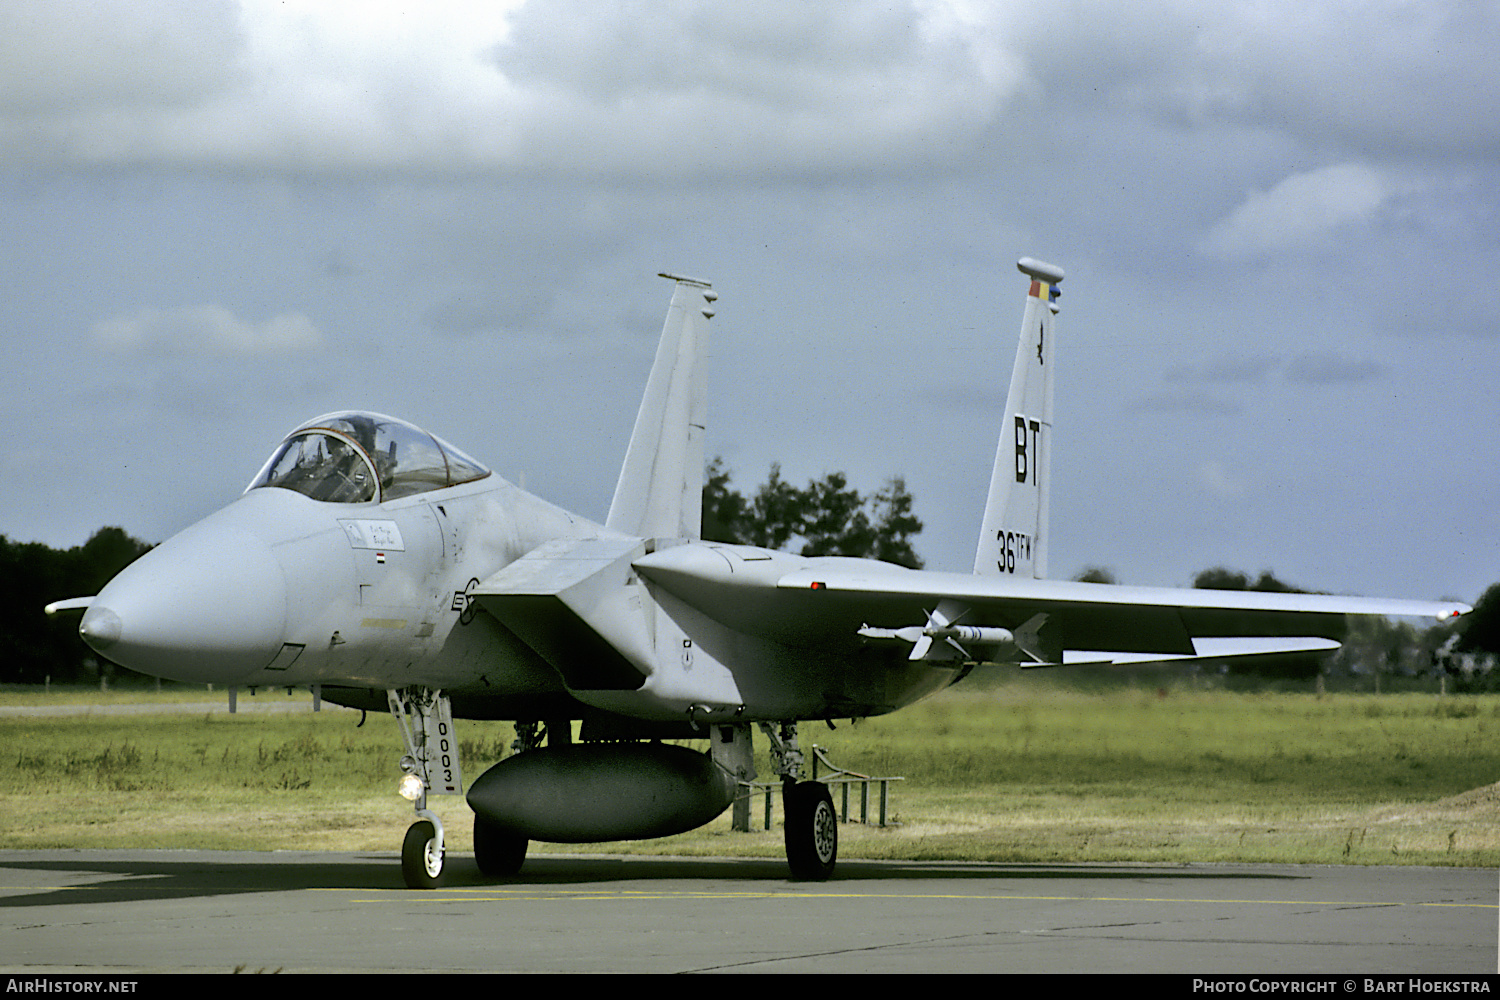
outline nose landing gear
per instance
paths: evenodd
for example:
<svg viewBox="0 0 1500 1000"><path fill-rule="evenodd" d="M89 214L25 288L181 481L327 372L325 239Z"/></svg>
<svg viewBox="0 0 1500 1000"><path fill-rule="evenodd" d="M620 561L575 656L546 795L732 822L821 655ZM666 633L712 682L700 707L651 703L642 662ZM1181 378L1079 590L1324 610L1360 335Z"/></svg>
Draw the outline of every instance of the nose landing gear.
<svg viewBox="0 0 1500 1000"><path fill-rule="evenodd" d="M392 689L387 691L389 708L399 727L407 750L400 763L404 774L400 784L400 793L413 802L418 819L408 830L403 841L401 861L403 879L407 887L429 889L441 886L444 874L445 854L444 828L438 816L427 809L427 793L461 795L463 790L458 750L449 699L441 691L415 688L406 690Z"/></svg>

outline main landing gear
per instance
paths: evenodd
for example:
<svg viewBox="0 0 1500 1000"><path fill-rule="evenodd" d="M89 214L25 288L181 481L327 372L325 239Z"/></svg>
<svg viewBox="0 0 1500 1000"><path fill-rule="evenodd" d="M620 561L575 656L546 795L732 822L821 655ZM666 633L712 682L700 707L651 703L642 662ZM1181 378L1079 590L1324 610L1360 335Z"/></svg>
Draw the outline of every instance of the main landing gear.
<svg viewBox="0 0 1500 1000"><path fill-rule="evenodd" d="M410 888L435 888L443 883L445 858L444 830L440 817L426 808L427 793L457 795L463 793L458 749L449 699L439 691L419 688L405 690L391 689L387 691L389 707L399 726L407 750L400 762L404 775L400 783L400 793L414 803L417 820L408 830L403 841L401 863L404 882Z"/></svg>
<svg viewBox="0 0 1500 1000"><path fill-rule="evenodd" d="M483 874L490 877L505 877L517 875L524 863L529 846L528 837L499 828L488 822L476 812L473 827L473 838L476 863ZM511 745L512 752L519 754L538 749L545 742L552 746L561 746L571 742L571 720L550 720L544 728L535 721L515 721L516 740Z"/></svg>
<svg viewBox="0 0 1500 1000"><path fill-rule="evenodd" d="M813 781L799 781L803 758L797 743L797 726L795 722L784 722L773 728L770 723L761 723L760 727L770 741L773 762L783 781L784 836L787 861L794 879L806 881L825 881L832 875L837 860L838 824L830 791L824 783Z"/></svg>
<svg viewBox="0 0 1500 1000"><path fill-rule="evenodd" d="M794 878L806 881L823 881L830 877L836 864L838 841L838 825L830 791L826 785L819 782L795 782L784 778L783 796L785 819L785 847L788 864Z"/></svg>
<svg viewBox="0 0 1500 1000"><path fill-rule="evenodd" d="M526 837L496 828L476 815L474 820L473 833L474 852L477 865L484 875L496 878L517 875L524 863L528 848L528 841Z"/></svg>

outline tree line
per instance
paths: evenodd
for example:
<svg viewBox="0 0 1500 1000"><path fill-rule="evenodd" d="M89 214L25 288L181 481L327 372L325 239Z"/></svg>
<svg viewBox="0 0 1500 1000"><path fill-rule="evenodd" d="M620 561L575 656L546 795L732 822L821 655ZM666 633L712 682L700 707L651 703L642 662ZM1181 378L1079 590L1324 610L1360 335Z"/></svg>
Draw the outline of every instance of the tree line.
<svg viewBox="0 0 1500 1000"><path fill-rule="evenodd" d="M78 614L63 614L50 619L42 612L45 605L54 601L97 594L112 577L152 546L127 534L121 527L104 527L95 532L83 545L59 551L38 542L20 543L0 535L0 634L4 639L4 656L0 663L0 683L42 684L48 680L64 683L95 679L101 666L78 636Z"/></svg>
<svg viewBox="0 0 1500 1000"><path fill-rule="evenodd" d="M777 550L794 550L805 556L848 556L878 559L919 570L924 564L914 550L913 539L924 527L913 511L914 499L901 477L891 477L879 491L867 496L849 486L846 474L834 471L799 488L783 479L779 464L772 464L767 480L748 497L729 487L731 474L719 457L709 464L704 481L702 537L707 540L750 545Z"/></svg>

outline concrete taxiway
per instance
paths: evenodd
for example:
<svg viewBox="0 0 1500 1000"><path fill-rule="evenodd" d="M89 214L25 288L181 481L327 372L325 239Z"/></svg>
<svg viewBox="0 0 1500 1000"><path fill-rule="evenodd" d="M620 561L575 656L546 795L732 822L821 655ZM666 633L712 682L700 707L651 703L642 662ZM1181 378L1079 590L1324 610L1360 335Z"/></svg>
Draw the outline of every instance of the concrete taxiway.
<svg viewBox="0 0 1500 1000"><path fill-rule="evenodd" d="M450 885L437 891L406 890L393 854L0 850L0 967L9 972L79 971L638 972L1007 972L1496 973L1500 878L1494 870L1220 865L1043 865L841 861L837 878L827 883L791 883L780 860L534 855L518 879L484 881L468 856L450 858Z"/></svg>

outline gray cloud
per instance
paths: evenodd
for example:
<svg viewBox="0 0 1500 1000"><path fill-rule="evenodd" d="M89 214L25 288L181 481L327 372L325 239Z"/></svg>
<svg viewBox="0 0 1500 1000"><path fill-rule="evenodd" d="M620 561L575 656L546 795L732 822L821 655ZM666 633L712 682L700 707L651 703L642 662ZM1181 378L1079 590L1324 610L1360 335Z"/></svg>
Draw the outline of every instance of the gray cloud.
<svg viewBox="0 0 1500 1000"><path fill-rule="evenodd" d="M1177 0L1148 0L1130 4L1087 4L1029 12L1038 37L1026 39L1024 51L1046 94L1072 103L1137 115L1177 128L1198 130L1218 122L1270 134L1291 133L1310 146L1374 156L1441 153L1489 157L1500 147L1500 126L1492 112L1492 95L1500 90L1500 10L1493 2L1374 0L1328 5L1276 2L1209 7Z"/></svg>
<svg viewBox="0 0 1500 1000"><path fill-rule="evenodd" d="M1212 385L1261 385L1278 376L1288 382L1298 384L1328 384L1361 382L1381 378L1387 370L1378 363L1331 352L1309 352L1286 358L1263 356L1236 358L1208 358L1198 362L1173 364L1164 375L1167 382Z"/></svg>
<svg viewBox="0 0 1500 1000"><path fill-rule="evenodd" d="M1297 356L1286 362L1285 377L1290 382L1303 384L1324 385L1361 383L1381 378L1387 373L1385 367L1375 362L1360 360L1341 355L1324 353L1311 353Z"/></svg>
<svg viewBox="0 0 1500 1000"><path fill-rule="evenodd" d="M1199 362L1174 364L1165 375L1167 381L1218 384L1253 384L1263 382L1280 364L1277 359L1263 356L1212 359Z"/></svg>
<svg viewBox="0 0 1500 1000"><path fill-rule="evenodd" d="M1233 259L1260 255L1316 244L1333 236L1342 228L1370 221L1393 194L1393 186L1381 173L1361 164L1350 163L1331 166L1286 177L1268 191L1251 193L1232 213L1214 226L1201 244L1206 253Z"/></svg>
<svg viewBox="0 0 1500 1000"><path fill-rule="evenodd" d="M526 148L569 170L666 176L824 173L832 169L887 173L930 163L956 144L969 145L1020 85L1020 59L990 38L985 24L965 21L945 5L916 3L885 5L809 5L784 0L752 7L706 7L698 3L624 4L554 3L521 7L508 40L494 49L495 64L525 95L518 103Z"/></svg>
<svg viewBox="0 0 1500 1000"><path fill-rule="evenodd" d="M1219 397L1201 393L1157 393L1136 399L1127 406L1133 412L1165 414L1182 414L1212 416L1234 416L1243 413L1243 406Z"/></svg>
<svg viewBox="0 0 1500 1000"><path fill-rule="evenodd" d="M307 317L299 313L283 313L261 323L243 320L219 304L164 309L144 309L132 315L115 317L101 321L92 327L91 336L94 345L111 351L137 353L252 355L310 351L322 346L323 336Z"/></svg>
<svg viewBox="0 0 1500 1000"><path fill-rule="evenodd" d="M637 3L461 3L434 9L380 2L286 5L268 0L204 3L99 2L11 5L0 16L0 146L12 164L154 164L279 172L567 173L631 177L822 176L855 170L886 175L953 166L960 155L1010 156L1061 119L1136 119L1181 135L1208 127L1294 134L1301 142L1367 159L1437 149L1488 156L1500 145L1489 96L1500 90L1500 19L1493 5L1452 0L1419 5L1383 0L1327 8L1284 2L1208 9L1169 0L1064 7L1036 2L907 2L888 5Z"/></svg>
<svg viewBox="0 0 1500 1000"><path fill-rule="evenodd" d="M174 9L102 4L100 21L87 29L85 12L38 5L12 33L15 62L0 61L0 92L16 95L0 108L0 135L12 163L151 163L299 172L423 171L529 173L559 169L583 175L682 177L862 169L882 173L930 163L972 140L1019 84L1018 60L976 24L943 5L721 7L679 4L472 4L438 13L384 4L322 4L290 10L264 0L243 0L238 9L217 4L177 22ZM43 56L28 56L27 39L37 40ZM89 63L105 51L130 53Z"/></svg>
<svg viewBox="0 0 1500 1000"><path fill-rule="evenodd" d="M237 5L227 0L188 0L164 3L58 0L42 4L6 4L0 11L0 119L13 124L31 121L42 135L59 119L104 124L112 117L178 111L247 82L239 67L244 41L239 29ZM78 148L87 148L87 137L78 136Z"/></svg>
<svg viewBox="0 0 1500 1000"><path fill-rule="evenodd" d="M1500 47L1500 8L1489 2L1408 3L1401 0L1365 0L1336 6L1254 5L1221 8L1197 42L1197 66L1205 93L1219 113L1266 126L1297 129L1310 139L1373 153L1429 153L1435 150L1492 156L1500 146L1500 126L1493 113L1491 96L1500 90L1500 65L1492 56Z"/></svg>

